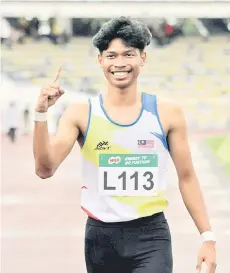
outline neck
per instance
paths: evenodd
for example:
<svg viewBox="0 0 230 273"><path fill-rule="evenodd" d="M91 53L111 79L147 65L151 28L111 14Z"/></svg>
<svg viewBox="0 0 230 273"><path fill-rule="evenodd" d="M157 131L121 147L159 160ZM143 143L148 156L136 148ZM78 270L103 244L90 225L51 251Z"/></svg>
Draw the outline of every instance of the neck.
<svg viewBox="0 0 230 273"><path fill-rule="evenodd" d="M127 88L122 89L114 87L109 85L108 90L107 94L106 92L106 97L107 101L115 106L128 106L137 103L137 101L141 100L141 95L138 91L137 89L137 85L133 85Z"/></svg>

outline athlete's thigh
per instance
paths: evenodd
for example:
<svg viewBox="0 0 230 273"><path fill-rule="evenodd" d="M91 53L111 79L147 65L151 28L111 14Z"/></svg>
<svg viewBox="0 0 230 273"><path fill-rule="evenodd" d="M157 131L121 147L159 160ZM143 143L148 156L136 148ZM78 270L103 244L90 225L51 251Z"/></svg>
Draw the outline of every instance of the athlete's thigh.
<svg viewBox="0 0 230 273"><path fill-rule="evenodd" d="M172 250L171 235L167 221L163 221L151 226L142 228L142 231L138 234L133 247L134 251L132 257L132 273L172 273L173 263Z"/></svg>
<svg viewBox="0 0 230 273"><path fill-rule="evenodd" d="M119 233L116 229L99 227L94 226L86 225L85 240L85 256L86 268L88 273L120 273L124 269L120 266L122 265L121 257L118 256L117 251L118 253L117 245L119 242L119 238L121 237Z"/></svg>
<svg viewBox="0 0 230 273"><path fill-rule="evenodd" d="M132 273L172 273L173 271L173 263L172 254L170 249L162 251L160 251L156 252L151 255L147 255L149 256L138 263L137 263L135 268L133 268Z"/></svg>

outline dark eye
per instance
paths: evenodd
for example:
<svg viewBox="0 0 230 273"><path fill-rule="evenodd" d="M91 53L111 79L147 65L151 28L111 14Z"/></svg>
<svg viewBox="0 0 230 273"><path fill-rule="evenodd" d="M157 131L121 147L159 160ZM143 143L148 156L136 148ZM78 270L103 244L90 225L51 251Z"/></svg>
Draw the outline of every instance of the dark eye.
<svg viewBox="0 0 230 273"><path fill-rule="evenodd" d="M133 54L131 53L126 53L126 56L129 57L133 56Z"/></svg>
<svg viewBox="0 0 230 273"><path fill-rule="evenodd" d="M115 55L107 55L107 59L108 57L110 59L115 57Z"/></svg>

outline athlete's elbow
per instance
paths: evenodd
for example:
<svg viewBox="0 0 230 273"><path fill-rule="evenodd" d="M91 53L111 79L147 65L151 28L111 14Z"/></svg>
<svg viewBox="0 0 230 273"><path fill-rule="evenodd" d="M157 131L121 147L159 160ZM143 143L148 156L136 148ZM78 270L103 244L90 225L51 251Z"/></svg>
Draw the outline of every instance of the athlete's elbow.
<svg viewBox="0 0 230 273"><path fill-rule="evenodd" d="M195 172L192 170L185 170L184 172L179 175L179 184L181 185L195 183L197 182L197 178Z"/></svg>
<svg viewBox="0 0 230 273"><path fill-rule="evenodd" d="M46 179L52 177L54 174L54 170L51 168L41 168L37 167L35 170L36 175L40 178L42 179Z"/></svg>

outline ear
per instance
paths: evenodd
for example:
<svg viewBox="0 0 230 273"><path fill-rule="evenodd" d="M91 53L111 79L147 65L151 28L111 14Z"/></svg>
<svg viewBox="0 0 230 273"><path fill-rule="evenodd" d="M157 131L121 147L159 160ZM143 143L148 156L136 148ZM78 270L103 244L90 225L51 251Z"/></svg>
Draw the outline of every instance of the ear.
<svg viewBox="0 0 230 273"><path fill-rule="evenodd" d="M145 63L146 59L146 52L142 52L141 55L141 64L139 64L143 67Z"/></svg>
<svg viewBox="0 0 230 273"><path fill-rule="evenodd" d="M101 68L103 67L103 59L101 54L98 54L98 62Z"/></svg>

